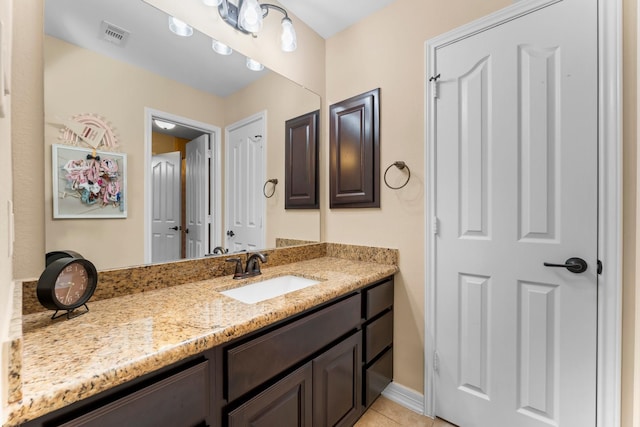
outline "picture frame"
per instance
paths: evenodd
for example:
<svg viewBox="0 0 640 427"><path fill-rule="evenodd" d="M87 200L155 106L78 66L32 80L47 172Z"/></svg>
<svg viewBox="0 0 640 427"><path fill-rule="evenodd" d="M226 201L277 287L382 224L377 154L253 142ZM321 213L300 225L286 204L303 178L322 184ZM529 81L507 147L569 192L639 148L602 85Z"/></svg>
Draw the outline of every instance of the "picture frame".
<svg viewBox="0 0 640 427"><path fill-rule="evenodd" d="M127 218L126 183L127 154L122 153L99 151L80 147L57 144L52 144L53 219Z"/></svg>

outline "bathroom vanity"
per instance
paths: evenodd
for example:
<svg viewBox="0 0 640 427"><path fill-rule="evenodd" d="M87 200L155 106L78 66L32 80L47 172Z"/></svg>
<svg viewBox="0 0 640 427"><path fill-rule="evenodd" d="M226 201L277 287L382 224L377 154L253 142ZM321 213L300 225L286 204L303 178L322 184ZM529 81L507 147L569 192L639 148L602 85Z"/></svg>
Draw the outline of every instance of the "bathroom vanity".
<svg viewBox="0 0 640 427"><path fill-rule="evenodd" d="M352 425L392 379L393 339L393 275L397 270L396 265L325 256L272 267L266 264L258 281L289 274L317 279L319 284L253 304L245 304L219 292L241 284L227 276L99 301L92 304L90 312L75 319L51 322L47 312L24 315L24 333L22 402L13 406L8 425L43 426L103 426L124 425L219 426Z"/></svg>

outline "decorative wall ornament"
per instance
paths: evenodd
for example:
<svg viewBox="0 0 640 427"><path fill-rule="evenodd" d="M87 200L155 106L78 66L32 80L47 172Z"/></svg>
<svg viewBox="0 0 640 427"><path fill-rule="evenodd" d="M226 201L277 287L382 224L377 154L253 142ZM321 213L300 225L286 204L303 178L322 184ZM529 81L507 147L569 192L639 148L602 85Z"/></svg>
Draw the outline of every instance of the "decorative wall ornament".
<svg viewBox="0 0 640 427"><path fill-rule="evenodd" d="M53 217L57 219L70 218L127 218L126 202L126 154L98 151L91 149L54 144L52 148L53 198Z"/></svg>
<svg viewBox="0 0 640 427"><path fill-rule="evenodd" d="M118 139L111 124L105 118L93 113L82 113L73 116L68 120L64 124L60 131L60 135L58 139L65 144L77 146L88 146L94 149L99 149L109 151L118 151Z"/></svg>

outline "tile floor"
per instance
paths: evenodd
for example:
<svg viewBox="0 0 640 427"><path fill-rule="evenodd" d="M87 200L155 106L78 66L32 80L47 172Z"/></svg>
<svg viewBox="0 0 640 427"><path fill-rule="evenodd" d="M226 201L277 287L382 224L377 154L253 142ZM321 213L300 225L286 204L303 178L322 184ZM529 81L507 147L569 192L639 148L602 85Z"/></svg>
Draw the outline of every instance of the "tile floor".
<svg viewBox="0 0 640 427"><path fill-rule="evenodd" d="M413 427L456 427L440 419L433 419L416 413L382 396L380 396L371 406L353 427L396 427L400 426Z"/></svg>

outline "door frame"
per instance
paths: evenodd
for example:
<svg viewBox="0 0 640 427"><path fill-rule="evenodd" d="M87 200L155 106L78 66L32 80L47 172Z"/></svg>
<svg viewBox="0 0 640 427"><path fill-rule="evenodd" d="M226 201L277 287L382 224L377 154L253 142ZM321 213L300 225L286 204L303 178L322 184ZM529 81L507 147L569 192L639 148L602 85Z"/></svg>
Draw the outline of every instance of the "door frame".
<svg viewBox="0 0 640 427"><path fill-rule="evenodd" d="M229 167L228 169L230 151L229 144L230 138L229 136L230 132L260 118L263 124L263 133L262 137L263 145L263 158L261 182L266 182L267 154L267 136L268 132L267 115L267 111L263 110L259 112L246 117L225 127L225 194L229 194L229 186L230 180L228 176ZM267 224L265 199L261 197L260 200L261 209L263 213L262 224L262 241L266 246L266 234ZM225 204L225 210L224 231L229 230L230 225L229 222L229 204Z"/></svg>
<svg viewBox="0 0 640 427"><path fill-rule="evenodd" d="M151 171L152 141L152 120L156 118L200 130L204 133L209 134L212 158L212 168L209 185L210 197L210 208L213 213L211 220L211 224L209 236L209 246L218 245L221 240L222 206L221 165L221 129L217 126L151 108L144 107L144 124L145 128L144 149L144 263L150 263L152 254L152 223L150 219L152 202L151 198L152 194L150 175Z"/></svg>
<svg viewBox="0 0 640 427"><path fill-rule="evenodd" d="M621 94L622 76L621 26L622 8L621 0L598 0L598 169L598 257L604 264L602 274L598 277L597 410L596 426L601 427L614 426L620 423L621 384L622 268L622 136ZM429 77L435 75L435 60L437 50L450 44L562 0L531 0L518 2L492 14L429 40L425 44L425 154L424 165L429 177L430 184L425 187L425 209L427 224L425 228L425 248L427 252L425 266L425 295L424 414L435 416L434 364L435 340L435 243L434 232L437 228L435 221L435 191L436 187L435 164L435 112L433 106L435 85L429 82Z"/></svg>

